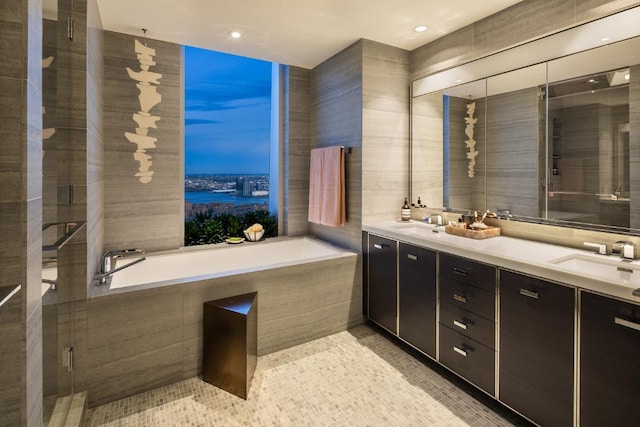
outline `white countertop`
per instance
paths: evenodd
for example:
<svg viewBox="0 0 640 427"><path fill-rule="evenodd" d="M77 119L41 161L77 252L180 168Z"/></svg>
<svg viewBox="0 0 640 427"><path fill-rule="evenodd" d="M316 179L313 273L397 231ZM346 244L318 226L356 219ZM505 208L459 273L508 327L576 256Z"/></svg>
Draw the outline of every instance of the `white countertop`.
<svg viewBox="0 0 640 427"><path fill-rule="evenodd" d="M444 226L436 226L417 221L405 223L392 220L363 226L363 230L370 233L419 246L442 251L557 282L639 303L640 296L631 295L634 290L640 288L640 260L631 261L623 260L617 255L597 255L594 250L582 250L510 237L501 236L478 240L445 233ZM618 266L624 270L618 271Z"/></svg>

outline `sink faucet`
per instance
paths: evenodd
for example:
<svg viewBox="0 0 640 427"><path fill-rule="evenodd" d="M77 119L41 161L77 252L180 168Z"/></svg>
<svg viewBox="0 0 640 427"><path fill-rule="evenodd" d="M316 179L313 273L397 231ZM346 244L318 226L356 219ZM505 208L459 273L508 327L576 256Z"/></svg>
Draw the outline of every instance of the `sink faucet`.
<svg viewBox="0 0 640 427"><path fill-rule="evenodd" d="M144 256L126 265L116 268L116 263L118 258L121 258L144 254L146 252L142 249L126 249L124 250L117 250L107 251L102 257L100 271L97 276L99 280L99 284L109 284L113 274L126 268L136 264L146 259Z"/></svg>
<svg viewBox="0 0 640 427"><path fill-rule="evenodd" d="M594 243L588 242L584 242L584 246L595 248L597 249L597 253L603 255L607 255L607 248L606 244Z"/></svg>
<svg viewBox="0 0 640 427"><path fill-rule="evenodd" d="M627 259L631 259L631 260L635 258L635 252L633 242L629 241L618 241L613 244L612 249L612 254L616 254L621 256L621 258Z"/></svg>
<svg viewBox="0 0 640 427"><path fill-rule="evenodd" d="M426 223L433 224L442 225L443 223L443 216L440 214L433 214L423 218L423 219Z"/></svg>

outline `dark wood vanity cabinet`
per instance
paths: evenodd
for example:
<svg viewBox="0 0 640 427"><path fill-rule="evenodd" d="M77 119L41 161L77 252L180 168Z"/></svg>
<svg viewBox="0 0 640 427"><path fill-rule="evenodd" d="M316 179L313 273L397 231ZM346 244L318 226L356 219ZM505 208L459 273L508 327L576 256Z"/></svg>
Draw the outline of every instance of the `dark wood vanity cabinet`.
<svg viewBox="0 0 640 427"><path fill-rule="evenodd" d="M435 251L400 243L398 260L399 270L398 302L399 310L399 337L433 358L436 358L436 255Z"/></svg>
<svg viewBox="0 0 640 427"><path fill-rule="evenodd" d="M541 426L567 426L640 425L640 305L580 290L580 306L576 305L577 289L469 259L365 233L363 237L365 316L429 356L522 415ZM574 366L579 347L579 370ZM580 318L579 330L576 324L578 314Z"/></svg>
<svg viewBox="0 0 640 427"><path fill-rule="evenodd" d="M367 274L368 284L368 318L394 334L397 334L397 242L389 239L370 234L368 240L368 249L367 258L368 270Z"/></svg>
<svg viewBox="0 0 640 427"><path fill-rule="evenodd" d="M574 390L574 349L575 289L509 271L500 270L500 315L499 400L536 423L545 426L573 426Z"/></svg>
<svg viewBox="0 0 640 427"><path fill-rule="evenodd" d="M495 395L495 333L496 267L445 253L439 253L439 299L440 303L439 330L439 362L490 394Z"/></svg>
<svg viewBox="0 0 640 427"><path fill-rule="evenodd" d="M580 362L580 425L585 427L610 425L623 426L640 425L640 306L581 291Z"/></svg>

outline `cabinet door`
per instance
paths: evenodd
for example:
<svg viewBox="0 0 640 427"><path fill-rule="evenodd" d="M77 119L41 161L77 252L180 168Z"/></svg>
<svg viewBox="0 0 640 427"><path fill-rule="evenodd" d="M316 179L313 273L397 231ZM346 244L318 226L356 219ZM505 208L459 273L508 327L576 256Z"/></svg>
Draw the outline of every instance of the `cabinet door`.
<svg viewBox="0 0 640 427"><path fill-rule="evenodd" d="M581 426L600 426L609 425L624 426L639 425L640 418L640 306L588 293L581 293L581 304L580 421Z"/></svg>
<svg viewBox="0 0 640 427"><path fill-rule="evenodd" d="M538 279L506 271L501 271L500 291L499 400L540 425L547 426L571 426L573 422L574 368L574 324L575 290Z"/></svg>
<svg viewBox="0 0 640 427"><path fill-rule="evenodd" d="M434 251L400 243L399 250L399 336L431 357L435 358L436 310L436 255Z"/></svg>
<svg viewBox="0 0 640 427"><path fill-rule="evenodd" d="M376 323L393 333L397 335L397 243L392 240L373 235L369 235L368 274L368 308L369 318Z"/></svg>

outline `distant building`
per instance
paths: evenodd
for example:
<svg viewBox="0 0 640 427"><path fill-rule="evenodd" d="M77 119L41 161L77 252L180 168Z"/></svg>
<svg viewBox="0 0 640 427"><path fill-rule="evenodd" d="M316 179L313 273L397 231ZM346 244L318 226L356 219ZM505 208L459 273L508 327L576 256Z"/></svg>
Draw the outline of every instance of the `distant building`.
<svg viewBox="0 0 640 427"><path fill-rule="evenodd" d="M236 178L236 193L239 195L244 196L246 197L251 196L252 186L252 182L249 177L243 177L245 176Z"/></svg>

